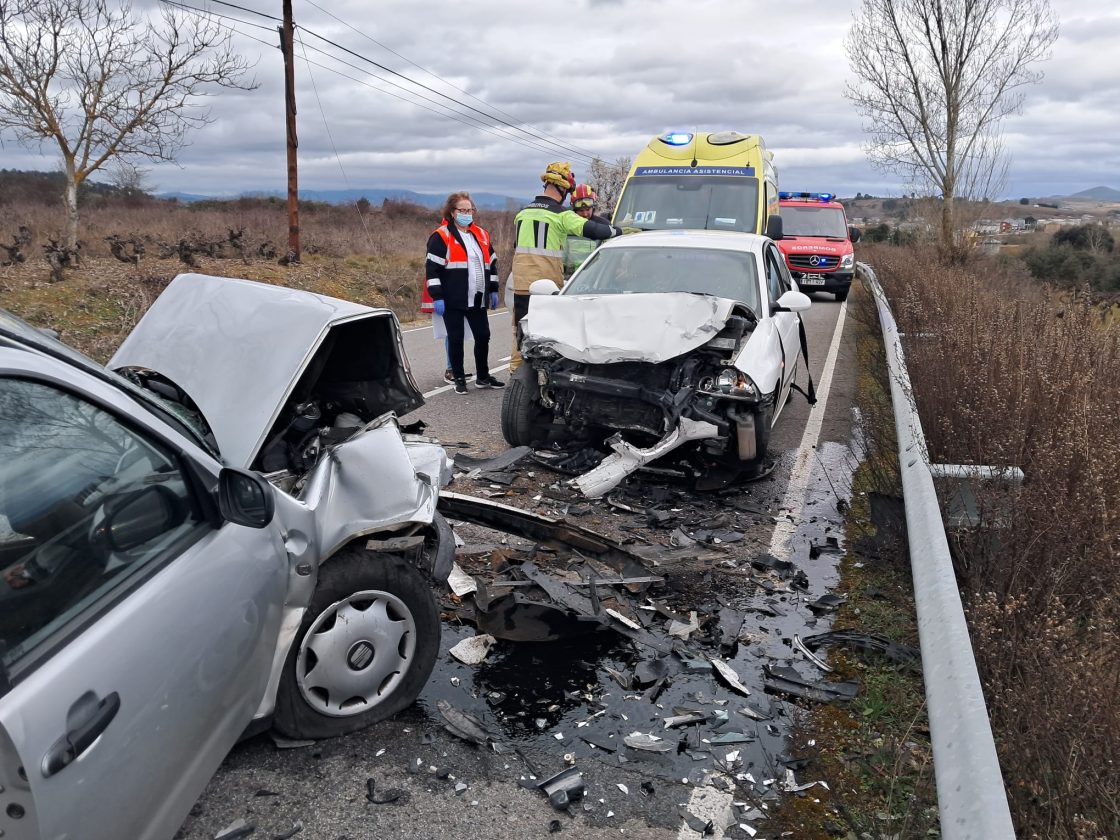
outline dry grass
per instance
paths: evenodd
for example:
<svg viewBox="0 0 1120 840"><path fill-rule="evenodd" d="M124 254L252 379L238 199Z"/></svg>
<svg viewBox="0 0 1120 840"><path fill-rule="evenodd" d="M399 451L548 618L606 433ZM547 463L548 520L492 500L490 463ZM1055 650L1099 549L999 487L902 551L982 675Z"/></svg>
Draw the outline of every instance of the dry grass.
<svg viewBox="0 0 1120 840"><path fill-rule="evenodd" d="M150 202L138 206L112 205L95 206L83 209L82 260L61 282L52 284L41 246L60 237L60 209L30 204L0 204L0 240L11 241L21 224L30 227L34 238L24 263L0 267L0 305L38 326L56 328L67 343L104 362L162 289L177 274L192 271L268 282L393 309L404 322L418 318L426 239L439 221L438 212L403 204L359 214L355 207L314 204L302 207L300 217L303 258L300 265L280 266L275 258L259 257L259 246L268 242L282 255L287 245L287 213L282 201L244 199L217 206ZM482 212L478 221L492 233L502 274L508 273L513 247L512 213ZM107 236L139 241L145 250L136 266L111 258ZM186 265L169 249L183 239L214 255L193 257L197 267ZM229 246L229 231L242 231L243 250Z"/></svg>
<svg viewBox="0 0 1120 840"><path fill-rule="evenodd" d="M953 549L1014 816L1020 836L1051 838L1120 837L1120 643L1120 430L1120 327L1106 309L1074 294L1047 289L1017 273L1012 263L978 262L962 267L933 269L933 255L883 247L862 253L884 284L905 340L908 365L933 462L1022 466L1027 478L1018 494L992 486L981 492L983 526L957 535Z"/></svg>

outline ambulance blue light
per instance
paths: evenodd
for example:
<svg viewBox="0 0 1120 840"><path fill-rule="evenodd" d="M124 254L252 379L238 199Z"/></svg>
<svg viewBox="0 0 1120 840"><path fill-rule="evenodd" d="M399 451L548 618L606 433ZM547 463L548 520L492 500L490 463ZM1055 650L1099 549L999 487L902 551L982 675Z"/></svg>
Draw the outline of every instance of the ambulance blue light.
<svg viewBox="0 0 1120 840"><path fill-rule="evenodd" d="M830 193L801 192L793 192L779 191L779 200L802 199L815 200L824 203L830 202L834 199L835 195Z"/></svg>
<svg viewBox="0 0 1120 840"><path fill-rule="evenodd" d="M691 133L667 133L662 140L670 145L675 145L679 146L688 144L692 140L693 136Z"/></svg>

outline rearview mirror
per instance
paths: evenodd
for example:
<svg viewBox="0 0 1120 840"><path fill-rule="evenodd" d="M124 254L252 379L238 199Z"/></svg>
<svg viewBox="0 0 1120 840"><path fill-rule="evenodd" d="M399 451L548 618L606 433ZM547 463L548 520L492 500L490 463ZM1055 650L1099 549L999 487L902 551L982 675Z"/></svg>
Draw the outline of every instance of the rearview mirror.
<svg viewBox="0 0 1120 840"><path fill-rule="evenodd" d="M547 278L543 278L535 281L530 285L529 290L530 295L552 295L557 294L560 290L556 283L552 280Z"/></svg>
<svg viewBox="0 0 1120 840"><path fill-rule="evenodd" d="M799 291L791 290L781 295L778 300L775 307L775 311L780 311L799 312L807 310L811 305L811 300L806 294Z"/></svg>
<svg viewBox="0 0 1120 840"><path fill-rule="evenodd" d="M848 232L849 238L851 242L856 243L860 241L861 235L861 231L857 228L853 226L848 226Z"/></svg>
<svg viewBox="0 0 1120 840"><path fill-rule="evenodd" d="M777 241L783 239L783 221L781 215L772 215L768 217L766 227L766 235L772 240Z"/></svg>
<svg viewBox="0 0 1120 840"><path fill-rule="evenodd" d="M272 486L258 474L243 470L228 467L222 469L219 478L218 496L219 508L224 519L235 524L258 529L266 527L273 519L275 505Z"/></svg>

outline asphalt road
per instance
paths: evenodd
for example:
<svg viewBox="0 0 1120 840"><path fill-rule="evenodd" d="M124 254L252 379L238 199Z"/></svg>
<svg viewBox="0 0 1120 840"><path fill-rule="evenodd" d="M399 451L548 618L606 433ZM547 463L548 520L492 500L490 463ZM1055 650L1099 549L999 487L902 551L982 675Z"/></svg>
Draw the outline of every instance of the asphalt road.
<svg viewBox="0 0 1120 840"><path fill-rule="evenodd" d="M295 749L279 749L266 734L236 746L199 800L178 836L185 840L209 839L239 818L257 827L252 837L282 837L299 824L301 838L531 838L560 834L593 839L621 836L662 840L700 837L681 814L717 821L714 837L750 837L737 823L723 828L732 801L769 802L785 771L778 765L797 706L762 693L761 663L795 665L807 677L813 670L789 648L791 634L827 630L803 605L827 592L837 579L835 554L810 552L831 536L843 541L837 502L849 499L855 427L852 405L857 366L847 307L820 293L804 317L819 400L814 409L798 396L784 410L770 440L778 464L767 478L725 494L700 497L668 484L680 518L721 517L744 535L716 566L749 569L750 558L765 554L795 562L808 578L809 592L780 596L782 617L759 616L751 626L753 637L731 662L753 694L748 699L728 690L709 675L680 676L657 705L614 684L607 668L625 670L635 659L625 646L554 643L539 647L506 643L478 668L459 664L445 651L458 640L475 634L473 628L445 622L440 660L419 703L398 717L357 734ZM673 704L688 701L737 709L745 703L771 714L772 725L730 715L737 729L751 727L752 743L744 745L739 774L750 774L751 783L711 771L712 755L736 749L708 747L664 757L596 749L578 736L607 720L620 737L633 731L662 732L658 717L671 714ZM507 449L498 425L502 392L471 388L467 395L456 395L443 383L443 348L427 327L411 325L403 336L415 376L428 402L404 421L422 419L453 455L493 456ZM554 515L566 514L588 528L663 544L668 532L649 532L642 519L599 502L579 506L552 501L543 492L561 485L543 470L520 480L500 501ZM554 811L540 792L522 786L529 777L544 778L566 767L568 753L582 772L588 795L567 814ZM476 747L445 732L435 705L442 699L479 717L498 734L497 748ZM714 585L715 569L680 569L680 579L694 581L703 596L738 605L755 596L734 576ZM505 367L509 336L508 313L492 314L491 368ZM369 778L379 792L400 791L393 803L373 804L366 797ZM459 478L451 489L467 493L505 492ZM748 822L760 837L770 837L764 818Z"/></svg>

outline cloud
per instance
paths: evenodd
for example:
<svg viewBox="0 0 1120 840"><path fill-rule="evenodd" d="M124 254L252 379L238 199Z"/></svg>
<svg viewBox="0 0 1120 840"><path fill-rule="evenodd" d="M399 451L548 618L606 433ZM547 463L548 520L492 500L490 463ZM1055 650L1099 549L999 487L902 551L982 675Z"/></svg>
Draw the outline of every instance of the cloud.
<svg viewBox="0 0 1120 840"><path fill-rule="evenodd" d="M773 151L783 187L848 192L908 192L896 176L872 169L861 149L865 139L861 118L842 95L850 74L842 44L857 2L786 0L779 8L754 0L695 0L688 4L642 0L582 0L559 9L495 0L461 3L341 0L298 4L297 20L306 54L297 46L300 183L306 188L408 188L439 193L462 187L522 196L535 192L543 164L569 157L578 175L587 170L586 154L611 159L636 155L654 135L669 129L730 129L762 134ZM1120 15L1113 0L1053 0L1062 30L1040 84L1026 89L1023 113L1006 121L1005 143L1013 157L1008 189L1017 194L1069 193L1100 183L1120 187L1120 163L1113 138L1120 136L1120 101L1112 57L1120 37ZM286 176L282 70L279 51L238 35L235 43L252 59L260 88L251 92L221 91L207 99L214 123L192 134L176 165L155 166L151 177L163 189L223 193L245 190L283 190ZM8 137L3 150L6 166L55 168L55 157L17 148ZM214 5L217 10L272 28L268 19ZM272 45L275 34L237 24L238 28ZM279 10L254 0L242 4L272 16ZM316 33L357 54L351 56L311 34ZM145 0L135 8L149 12L158 6ZM393 70L427 87L401 79Z"/></svg>

